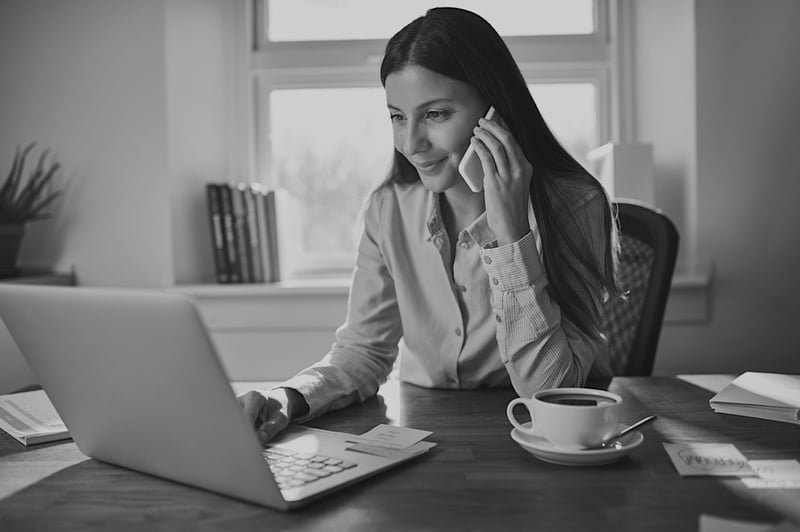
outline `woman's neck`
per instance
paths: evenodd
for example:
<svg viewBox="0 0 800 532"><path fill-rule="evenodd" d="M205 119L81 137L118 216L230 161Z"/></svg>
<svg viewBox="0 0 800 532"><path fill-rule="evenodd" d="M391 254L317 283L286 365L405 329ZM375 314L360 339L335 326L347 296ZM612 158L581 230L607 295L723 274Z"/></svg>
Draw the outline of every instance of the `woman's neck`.
<svg viewBox="0 0 800 532"><path fill-rule="evenodd" d="M484 212L485 208L484 197L483 192L477 193L472 192L466 185L462 183L465 186L455 186L444 191L440 198L440 207L445 225L451 237L456 237L458 233L470 224Z"/></svg>

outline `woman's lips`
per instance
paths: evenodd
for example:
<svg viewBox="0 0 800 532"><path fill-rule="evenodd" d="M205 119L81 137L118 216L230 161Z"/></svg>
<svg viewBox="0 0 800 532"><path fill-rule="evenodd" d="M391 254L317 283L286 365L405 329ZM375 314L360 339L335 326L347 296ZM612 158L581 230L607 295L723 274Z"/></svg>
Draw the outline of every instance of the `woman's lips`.
<svg viewBox="0 0 800 532"><path fill-rule="evenodd" d="M430 174L435 172L442 163L448 159L446 157L441 159L433 161L427 162L417 162L413 163L419 172L426 174Z"/></svg>

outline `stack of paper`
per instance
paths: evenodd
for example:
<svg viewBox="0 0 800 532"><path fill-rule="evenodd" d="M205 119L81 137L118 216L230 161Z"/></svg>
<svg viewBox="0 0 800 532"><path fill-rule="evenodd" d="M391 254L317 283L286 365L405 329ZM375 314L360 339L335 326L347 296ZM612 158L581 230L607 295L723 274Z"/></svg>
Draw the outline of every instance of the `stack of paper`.
<svg viewBox="0 0 800 532"><path fill-rule="evenodd" d="M12 394L0 395L0 428L24 445L28 445L66 439L71 438L68 431L46 394L43 390L34 391Z"/></svg>
<svg viewBox="0 0 800 532"><path fill-rule="evenodd" d="M745 372L709 400L711 408L716 412L800 424L800 375L753 372Z"/></svg>

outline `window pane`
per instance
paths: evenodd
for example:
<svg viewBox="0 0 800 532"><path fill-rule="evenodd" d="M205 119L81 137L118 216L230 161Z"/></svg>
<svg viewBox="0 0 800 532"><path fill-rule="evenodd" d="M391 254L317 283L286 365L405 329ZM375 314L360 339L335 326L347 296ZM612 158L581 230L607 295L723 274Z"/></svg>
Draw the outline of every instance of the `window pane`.
<svg viewBox="0 0 800 532"><path fill-rule="evenodd" d="M284 89L271 91L269 98L273 182L293 195L300 209L292 218L300 223L299 259L290 261L312 270L321 265L351 269L359 236L357 223L363 202L369 193L386 175L393 151L391 126L385 106L385 93L381 87L369 88ZM596 87L590 83L559 83L531 83L530 89L546 121L565 148L586 166L586 153L598 145Z"/></svg>
<svg viewBox="0 0 800 532"><path fill-rule="evenodd" d="M386 39L429 8L442 3L425 0L268 0L267 7L268 12L267 36L270 41L296 41ZM489 2L483 0L455 0L447 2L449 6L460 7L476 12L488 20L502 36L573 34L588 34L595 31L594 2L590 0L495 0Z"/></svg>
<svg viewBox="0 0 800 532"><path fill-rule="evenodd" d="M358 236L356 223L364 200L372 189L386 177L393 150L391 126L386 108L384 89L376 88L349 88L273 90L270 95L270 117L272 173L278 186L291 192L304 211L296 216L303 224L300 248L306 264L311 260L332 260L342 258L352 264Z"/></svg>
<svg viewBox="0 0 800 532"><path fill-rule="evenodd" d="M587 160L587 153L598 146L598 116L596 88L594 84L585 82L577 83L536 83L528 86L545 120L556 137L568 152L587 168L591 168Z"/></svg>

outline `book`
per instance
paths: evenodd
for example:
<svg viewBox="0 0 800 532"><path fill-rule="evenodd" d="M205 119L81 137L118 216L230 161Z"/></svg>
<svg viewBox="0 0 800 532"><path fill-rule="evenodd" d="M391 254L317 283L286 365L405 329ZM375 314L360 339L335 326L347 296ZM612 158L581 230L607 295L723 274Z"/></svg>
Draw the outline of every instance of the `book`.
<svg viewBox="0 0 800 532"><path fill-rule="evenodd" d="M239 188L242 194L244 202L245 219L247 242L247 254L250 277L250 281L254 283L262 283L265 281L264 276L264 270L261 263L261 256L259 234L257 222L256 202L255 191L251 185L244 184L240 184Z"/></svg>
<svg viewBox="0 0 800 532"><path fill-rule="evenodd" d="M715 412L791 423L800 424L800 375L757 372L744 372L709 400L709 404Z"/></svg>
<svg viewBox="0 0 800 532"><path fill-rule="evenodd" d="M240 281L244 283L248 283L252 282L252 275L249 254L249 240L245 206L244 191L241 184L231 184L231 193L233 222L237 260L241 276Z"/></svg>
<svg viewBox="0 0 800 532"><path fill-rule="evenodd" d="M259 262L261 266L263 282L273 282L273 278L270 254L270 244L265 201L265 197L268 191L257 184L251 185L254 198L254 203L256 215L256 224L258 235Z"/></svg>
<svg viewBox="0 0 800 532"><path fill-rule="evenodd" d="M207 209L209 218L213 257L214 261L216 279L218 283L226 283L230 282L225 236L222 218L222 200L220 190L221 185L214 183L206 183L206 189Z"/></svg>
<svg viewBox="0 0 800 532"><path fill-rule="evenodd" d="M227 270L229 274L229 282L234 283L239 283L242 281L237 249L236 232L234 228L233 205L231 186L228 184L221 184L219 190L221 199L222 219L226 246Z"/></svg>
<svg viewBox="0 0 800 532"><path fill-rule="evenodd" d="M263 199L265 207L265 212L266 228L268 235L268 253L270 262L271 282L277 282L281 280L280 251L278 245L278 223L275 190L268 190Z"/></svg>
<svg viewBox="0 0 800 532"><path fill-rule="evenodd" d="M71 439L68 430L43 389L26 392L0 395L0 428L25 446L61 440Z"/></svg>

